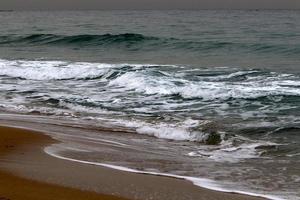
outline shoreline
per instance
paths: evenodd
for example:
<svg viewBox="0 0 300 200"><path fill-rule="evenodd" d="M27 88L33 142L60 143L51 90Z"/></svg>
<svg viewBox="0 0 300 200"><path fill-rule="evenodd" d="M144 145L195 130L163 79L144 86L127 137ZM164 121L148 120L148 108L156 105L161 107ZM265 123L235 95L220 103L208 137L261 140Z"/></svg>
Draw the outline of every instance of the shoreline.
<svg viewBox="0 0 300 200"><path fill-rule="evenodd" d="M171 174L155 172L150 172L137 170L121 166L107 164L101 163L84 161L68 158L51 153L46 147L44 150L47 154L57 158L59 159L68 160L66 161L81 163L90 165L94 165L122 171L132 173L142 174L146 175L161 176L173 178L191 182L196 186L217 192L222 192L226 193L244 195L272 200L286 200L281 198L273 196L267 195L258 194L254 193L241 191L237 190L232 190L224 189L220 187L216 186L216 185L213 181L209 179L199 178L187 176L183 176Z"/></svg>
<svg viewBox="0 0 300 200"><path fill-rule="evenodd" d="M86 191L48 183L25 178L14 172L6 169L4 166L10 159L10 155L18 154L23 155L27 153L28 148L32 150L37 150L46 145L56 142L56 141L47 136L34 131L3 126L0 125L0 198L2 200L36 200L49 200L53 199L62 200L72 199L77 200L83 199L92 200L126 200L124 198L96 193L91 191Z"/></svg>
<svg viewBox="0 0 300 200"><path fill-rule="evenodd" d="M131 173L108 168L108 166L104 167L95 166L72 162L52 157L42 151L45 147L57 142L40 132L16 128L0 127L0 132L2 137L4 131L16 131L20 133L14 136L16 141L20 134L26 133L32 135L26 141L27 145L16 145L16 150L4 153L9 155L3 155L6 159L2 159L3 152L0 152L1 162L0 173L16 173L19 179L21 176L24 181L37 181L38 184L49 184L64 188L76 188L78 193L86 193L82 190L90 191L100 199L101 194L114 194L107 198L118 199L123 199L114 196L120 196L130 199L159 199L210 199L219 200L224 199L240 200L242 199L257 200L265 198L256 197L233 193L227 193L210 190L192 184L191 182L174 177L167 177L157 174L145 174ZM74 179L74 173L68 173L71 169L77 172ZM28 160L34 158L35 161L28 163ZM36 141L35 137L43 139ZM64 169L68 166L69 170ZM52 179L47 178L45 177L52 177ZM62 175L64 177L59 179ZM73 178L74 180L67 180ZM161 183L163 187L159 186ZM56 168L50 168L57 166ZM12 177L7 179L13 179Z"/></svg>

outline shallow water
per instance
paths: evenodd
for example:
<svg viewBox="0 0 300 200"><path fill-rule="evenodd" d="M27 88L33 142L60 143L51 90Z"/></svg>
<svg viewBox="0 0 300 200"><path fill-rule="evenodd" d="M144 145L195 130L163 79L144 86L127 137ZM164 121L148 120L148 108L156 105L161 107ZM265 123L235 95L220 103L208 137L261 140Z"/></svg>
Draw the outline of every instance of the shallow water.
<svg viewBox="0 0 300 200"><path fill-rule="evenodd" d="M105 11L101 12L20 12L0 13L1 24L0 45L0 109L4 112L11 112L29 115L46 116L54 121L58 119L73 127L79 126L83 129L74 133L73 129L61 136L56 136L65 143L51 147L51 153L73 159L103 163L147 171L210 179L215 181L219 188L244 191L281 197L287 199L299 199L300 176L299 163L300 150L299 119L300 91L299 58L300 50L299 19L300 11L199 11L195 12L173 11L164 12L160 11ZM119 131L112 135L111 130Z"/></svg>

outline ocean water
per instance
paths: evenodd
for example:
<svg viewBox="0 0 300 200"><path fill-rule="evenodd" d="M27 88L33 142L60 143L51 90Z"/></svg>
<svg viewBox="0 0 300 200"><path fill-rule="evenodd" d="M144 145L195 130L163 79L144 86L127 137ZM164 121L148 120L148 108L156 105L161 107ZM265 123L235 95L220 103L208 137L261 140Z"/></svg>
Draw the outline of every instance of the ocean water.
<svg viewBox="0 0 300 200"><path fill-rule="evenodd" d="M0 112L5 113L16 113L24 117L34 116L35 120L65 126L65 132L55 131L53 136L64 142L47 148L48 153L58 157L82 162L124 167L119 169L131 169L135 172L161 173L179 177L186 177L199 185L226 191L238 191L282 199L300 199L300 28L300 11L265 11L120 11L0 12Z"/></svg>

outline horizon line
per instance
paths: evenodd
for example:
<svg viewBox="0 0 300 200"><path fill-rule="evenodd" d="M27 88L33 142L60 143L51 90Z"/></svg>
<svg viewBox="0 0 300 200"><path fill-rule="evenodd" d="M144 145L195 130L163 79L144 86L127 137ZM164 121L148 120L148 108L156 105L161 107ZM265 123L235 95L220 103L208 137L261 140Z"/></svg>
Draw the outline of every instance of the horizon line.
<svg viewBox="0 0 300 200"><path fill-rule="evenodd" d="M299 10L300 12L300 8L288 8L290 9L282 8L225 8L210 8L204 9L206 8L192 9L187 9L184 8L180 9L0 9L0 12L9 12L28 11L297 11Z"/></svg>

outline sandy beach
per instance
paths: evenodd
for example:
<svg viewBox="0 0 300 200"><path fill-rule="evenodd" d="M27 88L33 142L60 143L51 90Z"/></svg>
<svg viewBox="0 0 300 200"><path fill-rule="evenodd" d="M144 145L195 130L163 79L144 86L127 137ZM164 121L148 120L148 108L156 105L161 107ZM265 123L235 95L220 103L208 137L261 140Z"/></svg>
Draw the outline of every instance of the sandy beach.
<svg viewBox="0 0 300 200"><path fill-rule="evenodd" d="M120 200L125 199L108 195L104 195L93 192L82 191L80 190L68 188L63 186L59 186L22 178L22 177L16 175L13 171L5 170L1 169L0 174L0 199L3 200L16 199L16 200L20 199L24 200L39 199L47 200L45 199L55 199L59 200L66 199L91 199L116 200ZM47 137L41 134L36 133L32 131L21 130L12 128L0 127L0 131L1 135L0 140L0 150L1 166L5 166L5 163L8 158L9 161L9 154L23 155L27 154L29 149L32 150L37 150L41 153L42 147L54 141ZM33 160L36 158L32 157L31 159Z"/></svg>
<svg viewBox="0 0 300 200"><path fill-rule="evenodd" d="M230 200L257 200L263 198L258 198L236 194L232 194L212 191L195 186L190 182L179 179L157 176L137 174L114 170L97 166L87 165L63 160L51 157L42 151L44 147L53 143L58 142L41 133L32 131L5 127L0 127L0 165L1 169L0 174L0 199L99 199L109 199L113 200L130 199L155 199L159 200L178 199L219 200L223 199Z"/></svg>

